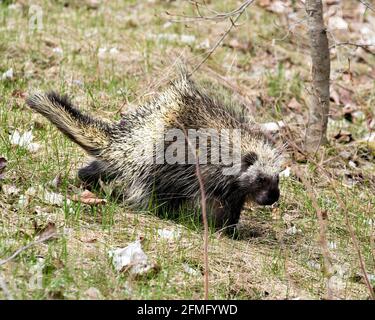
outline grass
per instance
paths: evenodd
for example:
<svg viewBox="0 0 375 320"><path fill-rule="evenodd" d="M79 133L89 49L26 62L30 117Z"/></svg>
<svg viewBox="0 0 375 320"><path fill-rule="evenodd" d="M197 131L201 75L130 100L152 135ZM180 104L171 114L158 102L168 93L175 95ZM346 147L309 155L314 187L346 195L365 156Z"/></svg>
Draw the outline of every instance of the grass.
<svg viewBox="0 0 375 320"><path fill-rule="evenodd" d="M5 177L0 184L15 186L21 190L14 196L0 192L0 261L35 238L35 226L43 227L52 221L56 226L59 238L29 248L11 261L1 266L0 271L13 297L17 299L190 299L203 298L203 253L202 226L194 219L172 219L156 217L152 212L135 212L104 193L98 195L107 199L107 204L94 207L74 202L55 207L41 200L42 194L31 196L25 206L19 204L20 197L32 186L63 194L66 198L85 190L76 177L76 171L85 161L84 153L41 117L32 113L24 104L24 94L35 89L58 91L72 96L81 109L109 119L119 119L121 112L148 99L167 83L174 71L171 65L181 55L192 65L197 64L206 52L198 45L207 38L212 46L223 29L222 24L203 22L186 25L178 22L167 27L165 11L192 13L194 8L188 3L164 2L111 1L92 9L87 2L39 1L43 14L43 30L30 32L28 6L21 3L9 7L7 3L1 3L0 60L0 75L13 67L14 79L0 80L0 155L8 160ZM326 298L326 277L321 271L323 261L318 238L318 224L315 210L303 184L295 175L281 180L282 198L274 208L259 208L250 204L242 214L240 239L236 240L211 232L209 236L210 299L259 299ZM302 133L303 125L286 106L294 96L302 106L295 114L307 116L303 92L309 71L305 62L308 53L305 39L290 37L270 47L273 38L281 38L285 35L275 23L278 16L252 5L249 12L250 23L236 29L224 43L234 38L255 44L248 53L226 45L220 47L196 75L197 79L215 84L227 99L229 94L251 105L258 121L288 118ZM338 144L331 136L338 131L333 127L330 137L331 145L320 152L317 157L338 183L337 191L348 210L350 223L354 229L368 273L375 275L374 249L371 243L375 218L375 183L372 151L366 147L370 162L358 156L359 145ZM328 182L311 163L299 163L291 155L288 163L307 171L320 207L328 214L328 239L334 272L330 282L336 297L343 299L368 299L369 292L359 276L359 261L345 221L345 216ZM115 271L108 256L108 250L126 246L140 237L144 238L142 245L145 252L160 268L160 272L141 278L135 278ZM32 130L35 139L41 146L36 154L10 144L7 136L16 129L21 132ZM357 85L356 102L365 114L373 114L374 82ZM182 234L180 241L161 241L156 230L165 229L180 229ZM153 34L195 35L194 43L154 39ZM357 141L364 133L364 123L350 123L343 121ZM236 6L237 1L217 1L213 5L217 10L228 11ZM359 169L351 168L340 155L344 150L360 162ZM51 185L51 181L60 174L61 180L59 187ZM348 188L348 175L360 182ZM198 272L194 275L186 273L185 264ZM107 48L102 58L97 55L100 48ZM364 63L353 61L352 68L359 68ZM109 54L111 48L117 48L118 54ZM333 61L334 70L343 67ZM225 82L221 81L217 74L225 75ZM0 289L0 299L8 298ZM62 55L52 49L62 48Z"/></svg>

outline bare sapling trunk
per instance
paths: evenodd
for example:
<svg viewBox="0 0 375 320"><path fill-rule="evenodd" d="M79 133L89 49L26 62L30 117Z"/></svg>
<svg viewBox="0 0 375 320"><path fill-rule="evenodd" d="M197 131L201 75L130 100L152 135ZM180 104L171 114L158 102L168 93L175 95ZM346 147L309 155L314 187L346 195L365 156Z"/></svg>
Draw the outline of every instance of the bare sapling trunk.
<svg viewBox="0 0 375 320"><path fill-rule="evenodd" d="M311 153L316 152L320 145L328 143L326 135L329 109L330 96L329 92L330 80L330 57L327 34L323 19L323 8L321 0L306 0L305 7L308 17L308 31L310 43L310 49L312 61L312 85L309 89L307 102L309 110L309 118L307 126L305 141L305 147L306 151Z"/></svg>

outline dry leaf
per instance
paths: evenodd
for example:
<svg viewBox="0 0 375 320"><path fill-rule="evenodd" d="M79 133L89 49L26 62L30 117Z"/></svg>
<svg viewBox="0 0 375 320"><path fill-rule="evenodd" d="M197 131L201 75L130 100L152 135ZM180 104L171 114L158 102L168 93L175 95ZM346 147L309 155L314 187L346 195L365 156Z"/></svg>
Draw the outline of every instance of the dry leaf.
<svg viewBox="0 0 375 320"><path fill-rule="evenodd" d="M103 199L97 198L97 196L88 190L84 190L79 196L75 195L70 198L73 199L71 200L80 202L84 204L93 205L104 204L108 201L105 199Z"/></svg>
<svg viewBox="0 0 375 320"><path fill-rule="evenodd" d="M5 195L9 196L13 196L18 194L20 191L20 189L13 185L9 185L5 184L1 186L2 190L3 191Z"/></svg>
<svg viewBox="0 0 375 320"><path fill-rule="evenodd" d="M340 98L338 93L333 87L330 91L330 99L334 101L336 105L340 105Z"/></svg>
<svg viewBox="0 0 375 320"><path fill-rule="evenodd" d="M81 242L88 243L93 243L97 242L97 238L87 238L81 237L80 240Z"/></svg>
<svg viewBox="0 0 375 320"><path fill-rule="evenodd" d="M239 50L246 53L247 52L249 52L250 48L250 43L248 42L246 43L240 42L236 39L231 39L227 45L230 48L234 49Z"/></svg>
<svg viewBox="0 0 375 320"><path fill-rule="evenodd" d="M64 196L61 194L56 193L47 191L44 191L42 199L45 203L53 205L62 206L64 202ZM69 202L68 199L65 201Z"/></svg>
<svg viewBox="0 0 375 320"><path fill-rule="evenodd" d="M294 111L301 112L302 108L301 104L293 97L290 101L287 106Z"/></svg>
<svg viewBox="0 0 375 320"><path fill-rule="evenodd" d="M55 223L52 222L48 222L46 226L42 227L42 228L35 223L34 226L34 227L39 238L40 239L50 238L54 237L57 233L57 231Z"/></svg>
<svg viewBox="0 0 375 320"><path fill-rule="evenodd" d="M353 98L352 100L353 93L350 91L341 87L339 87L338 90L339 100L340 98L341 103L345 105L349 104L353 104Z"/></svg>
<svg viewBox="0 0 375 320"><path fill-rule="evenodd" d="M260 5L258 6L265 7L266 7L270 5L271 4L271 0L259 0L258 4Z"/></svg>
<svg viewBox="0 0 375 320"><path fill-rule="evenodd" d="M87 298L88 299L95 300L102 299L102 295L100 291L96 288L95 287L91 287L85 291L84 294Z"/></svg>
<svg viewBox="0 0 375 320"><path fill-rule="evenodd" d="M352 141L353 141L353 139L352 135L349 131L341 130L333 137L339 142L342 143L348 143Z"/></svg>

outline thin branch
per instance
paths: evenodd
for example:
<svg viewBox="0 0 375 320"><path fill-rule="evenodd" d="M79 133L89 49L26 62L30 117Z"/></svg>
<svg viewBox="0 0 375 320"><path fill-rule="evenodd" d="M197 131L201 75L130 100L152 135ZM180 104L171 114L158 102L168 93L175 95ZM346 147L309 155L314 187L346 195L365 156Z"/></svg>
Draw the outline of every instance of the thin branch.
<svg viewBox="0 0 375 320"><path fill-rule="evenodd" d="M372 5L370 5L367 1L361 0L358 1L363 4L366 8L374 12L375 12L374 6L373 8Z"/></svg>
<svg viewBox="0 0 375 320"><path fill-rule="evenodd" d="M31 247L38 244L46 241L52 238L52 237L56 237L58 235L55 233L51 233L44 237L42 237L36 240L31 242L15 251L12 255L5 259L1 260L0 261L0 266L10 261L16 257L21 253Z"/></svg>
<svg viewBox="0 0 375 320"><path fill-rule="evenodd" d="M213 47L211 48L207 54L202 60L193 70L189 75L191 75L197 70L201 67L202 63L203 65L213 53L226 37L230 32L235 25L236 27L236 23L245 11L255 0L249 0L244 3L241 7L241 9L235 19L230 18L231 25L230 23L230 25L224 33L217 41Z"/></svg>
<svg viewBox="0 0 375 320"><path fill-rule="evenodd" d="M244 2L239 6L239 7L229 12L225 13L220 13L208 8L208 6L202 4L196 1L190 1L188 2L192 3L197 9L198 16L190 16L178 14L172 14L168 12L166 12L167 15L179 17L184 18L181 20L172 20L170 21L177 22L181 22L185 23L192 22L199 20L222 21L237 15L242 14L245 9L252 3L255 1L253 0L248 0ZM200 7L204 7L209 11L213 13L213 15L211 16L203 16L198 8Z"/></svg>
<svg viewBox="0 0 375 320"><path fill-rule="evenodd" d="M201 197L201 202L202 216L204 227L204 299L208 301L209 293L209 273L208 252L208 223L206 205L206 196L203 179L201 174L199 160L196 153L197 152L191 143L188 137L187 131L186 131L185 127L176 120L184 132L185 138L193 154L195 160L196 166L196 175L198 179Z"/></svg>
<svg viewBox="0 0 375 320"><path fill-rule="evenodd" d="M375 55L375 53L370 50L369 51L369 47L375 47L375 44L369 44L355 43L347 41L345 42L341 42L332 44L329 48L330 49L334 48L338 46L352 46L359 47L363 49L367 52L371 54Z"/></svg>
<svg viewBox="0 0 375 320"><path fill-rule="evenodd" d="M341 198L337 192L337 187L335 182L332 178L330 174L321 164L316 161L308 154L301 148L291 139L287 138L289 146L290 146L296 151L297 151L305 156L307 160L317 166L321 171L325 175L329 181L332 189L340 207L344 211L345 217L345 221L350 235L359 260L360 267L364 277L366 286L369 292L372 299L375 300L375 294L370 282L368 276L362 254L356 237L352 227L350 223L349 214L347 208L343 202ZM289 125L285 124L285 129L289 130L288 126Z"/></svg>
<svg viewBox="0 0 375 320"><path fill-rule="evenodd" d="M330 280L332 273L332 266L328 248L327 233L327 224L325 221L323 213L319 205L315 195L311 184L302 172L296 171L297 176L301 179L306 189L308 197L309 197L316 212L318 218L319 226L319 241L321 248L322 254L324 261L324 272L327 278L327 297L330 301L332 298L332 290L330 286Z"/></svg>

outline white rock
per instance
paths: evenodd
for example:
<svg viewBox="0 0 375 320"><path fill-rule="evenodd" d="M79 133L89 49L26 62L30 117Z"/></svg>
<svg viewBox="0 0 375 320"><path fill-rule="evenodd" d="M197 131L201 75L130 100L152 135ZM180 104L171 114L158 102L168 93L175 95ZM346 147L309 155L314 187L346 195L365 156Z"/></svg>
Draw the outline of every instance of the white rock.
<svg viewBox="0 0 375 320"><path fill-rule="evenodd" d="M181 35L180 40L182 43L191 44L195 42L196 41L196 37L193 35Z"/></svg>
<svg viewBox="0 0 375 320"><path fill-rule="evenodd" d="M200 274L200 272L191 267L186 263L182 263L184 264L182 265L185 272L191 275L195 276L199 276Z"/></svg>
<svg viewBox="0 0 375 320"><path fill-rule="evenodd" d="M158 229L157 232L160 238L163 239L171 240L174 239L179 239L181 235L181 231L179 229L175 230L162 229Z"/></svg>
<svg viewBox="0 0 375 320"><path fill-rule="evenodd" d="M35 196L37 192L36 188L32 187L30 187L26 190L25 195L30 196Z"/></svg>
<svg viewBox="0 0 375 320"><path fill-rule="evenodd" d="M8 69L6 72L5 71L2 75L2 80L11 79L12 79L14 75L13 68Z"/></svg>
<svg viewBox="0 0 375 320"><path fill-rule="evenodd" d="M331 241L328 243L329 248L332 249L337 249L337 244L335 242Z"/></svg>
<svg viewBox="0 0 375 320"><path fill-rule="evenodd" d="M26 131L26 132L22 134L17 130L16 130L9 136L9 140L12 145L17 145L26 149L31 152L35 152L39 150L40 146L38 143L33 143L33 138L32 131Z"/></svg>
<svg viewBox="0 0 375 320"><path fill-rule="evenodd" d="M9 10L18 10L22 9L22 8L21 4L17 3L13 3L12 5L11 3L8 7Z"/></svg>
<svg viewBox="0 0 375 320"><path fill-rule="evenodd" d="M110 258L112 258L112 262L115 268L119 272L129 268L129 272L132 274L141 274L146 272L150 270L152 266L149 262L147 256L142 249L140 240L137 240L126 247L113 250L110 250L108 253Z"/></svg>
<svg viewBox="0 0 375 320"><path fill-rule="evenodd" d="M21 195L19 198L18 202L18 206L19 208L23 208L27 206L29 202L29 197L25 195Z"/></svg>
<svg viewBox="0 0 375 320"><path fill-rule="evenodd" d="M375 140L375 132L373 132L369 134L364 137L362 137L364 138L360 140L364 141L369 142L374 142Z"/></svg>
<svg viewBox="0 0 375 320"><path fill-rule="evenodd" d="M169 28L172 24L171 22L167 21L168 22L164 23L163 28L165 29Z"/></svg>
<svg viewBox="0 0 375 320"><path fill-rule="evenodd" d="M98 56L99 58L103 58L105 57L107 52L107 48L105 47L101 48L99 48L98 51Z"/></svg>
<svg viewBox="0 0 375 320"><path fill-rule="evenodd" d="M353 168L356 168L358 166L355 164L356 163L350 160L348 163L349 166Z"/></svg>
<svg viewBox="0 0 375 320"><path fill-rule="evenodd" d="M112 55L117 55L119 52L120 51L116 48L114 47L110 49L109 53Z"/></svg>
<svg viewBox="0 0 375 320"><path fill-rule="evenodd" d="M299 229L297 229L297 228L295 225L291 227L286 230L286 233L289 235L294 235L298 233L299 233L303 232Z"/></svg>
<svg viewBox="0 0 375 320"><path fill-rule="evenodd" d="M206 39L202 41L198 46L199 49L208 49L210 48L210 44L209 39Z"/></svg>
<svg viewBox="0 0 375 320"><path fill-rule="evenodd" d="M321 269L321 265L318 262L310 260L310 261L307 262L307 265L311 268L316 270L320 270Z"/></svg>
<svg viewBox="0 0 375 320"><path fill-rule="evenodd" d="M282 1L276 0L277 1L273 1L269 7L267 8L273 12L281 14L282 13L286 12L287 8L288 8L286 4Z"/></svg>
<svg viewBox="0 0 375 320"><path fill-rule="evenodd" d="M284 123L283 121L279 121L277 122L271 122L263 123L261 124L261 128L264 130L272 133L277 132L286 125Z"/></svg>
<svg viewBox="0 0 375 320"><path fill-rule="evenodd" d="M63 55L63 51L62 48L58 47L56 47L52 49L53 52L59 55Z"/></svg>
<svg viewBox="0 0 375 320"><path fill-rule="evenodd" d="M279 176L282 177L289 177L291 172L291 168L289 167L286 168L286 169L281 172L280 172Z"/></svg>

